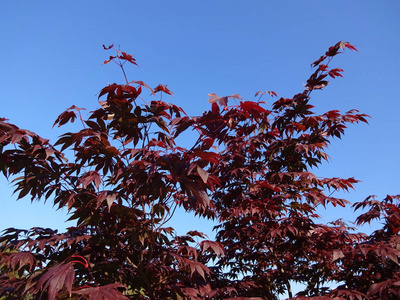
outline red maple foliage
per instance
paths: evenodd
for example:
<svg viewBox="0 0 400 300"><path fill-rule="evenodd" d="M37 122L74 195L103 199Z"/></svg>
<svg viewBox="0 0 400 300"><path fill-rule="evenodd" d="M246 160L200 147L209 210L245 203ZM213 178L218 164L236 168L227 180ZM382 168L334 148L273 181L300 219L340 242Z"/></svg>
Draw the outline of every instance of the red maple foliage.
<svg viewBox="0 0 400 300"><path fill-rule="evenodd" d="M310 171L327 159L326 148L334 137L341 138L348 124L366 122L368 116L355 110L344 113L334 110L319 115L312 112L311 93L328 85L327 77L342 77L342 69L329 67L330 60L345 48L356 50L349 42L339 42L312 64L316 71L308 79L304 90L290 98L278 98L269 108L261 98L265 93L277 98L277 92L256 92L257 101L244 100L237 94L221 97L210 93L211 109L199 117L190 117L178 106L156 99L144 104L136 103L143 87L149 89L153 97L172 93L165 84L152 88L140 80L106 86L99 93L100 107L83 118L78 107L72 106L57 118L54 125L62 126L79 118L84 126L79 132L65 132L54 144L32 132L0 119L0 169L5 177L13 179L18 197L49 201L57 207L67 207L76 225L61 233L51 229L35 227L28 230L7 228L0 237L0 299L275 299L284 294L293 299L400 299L400 272L398 258L400 254L400 196L388 196L381 201L369 196L365 201L353 204L355 211L363 210L356 220L356 226L376 220L383 222L383 227L370 235L359 233L341 220L327 224L318 223L318 207L347 206L348 201L330 196L330 191L351 189L357 181L353 178L319 178ZM217 222L215 240L209 240L200 231L191 231L180 237L168 223L178 207ZM190 149L179 146L176 137L188 130L196 131L199 137ZM105 63L114 62L122 68L126 61L136 65L136 61L130 54L117 50ZM293 283L300 284L304 289L295 296L292 291ZM105 50L116 49L112 45Z"/></svg>

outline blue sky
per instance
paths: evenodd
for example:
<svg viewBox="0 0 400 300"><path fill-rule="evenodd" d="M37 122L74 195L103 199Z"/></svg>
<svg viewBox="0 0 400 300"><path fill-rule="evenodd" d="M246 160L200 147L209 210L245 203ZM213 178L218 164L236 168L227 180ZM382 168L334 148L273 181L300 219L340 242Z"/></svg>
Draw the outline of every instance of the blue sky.
<svg viewBox="0 0 400 300"><path fill-rule="evenodd" d="M310 64L325 52L327 48L340 40L352 42L358 48L359 53L349 51L336 57L331 65L344 69L344 78L335 79L322 91L314 92L312 101L319 113L334 109L345 111L355 108L372 116L370 125L352 125L342 140L333 142L329 151L332 160L315 172L320 176L355 177L363 182L357 185L356 191L343 195L350 201L360 201L372 193L382 198L387 194L399 194L399 138L400 120L398 116L399 90L400 2L396 0L378 1L361 0L343 1L312 0L308 1L238 1L234 0L194 1L2 1L0 5L0 29L1 35L0 60L0 117L5 117L18 126L31 130L53 141L69 127L51 128L56 117L67 108L74 105L92 110L97 107L97 92L108 83L124 81L120 70L111 64L103 66L102 62L111 54L102 49L102 44L121 45L121 49L135 56L140 66L127 69L130 80L142 80L152 86L165 83L176 95L166 100L183 107L190 115L199 115L209 107L207 94L230 95L236 93L251 101L258 90L272 90L284 97L290 97L302 90L302 85L311 73ZM17 202L4 178L0 179L2 217L0 221L0 230L9 227L28 228L34 226L65 228L65 211L55 212L50 203L30 203L28 198ZM175 222L179 230L199 228L208 231L211 224L180 214ZM330 207L324 215L324 221L340 218L351 220L355 217L349 209L336 211Z"/></svg>

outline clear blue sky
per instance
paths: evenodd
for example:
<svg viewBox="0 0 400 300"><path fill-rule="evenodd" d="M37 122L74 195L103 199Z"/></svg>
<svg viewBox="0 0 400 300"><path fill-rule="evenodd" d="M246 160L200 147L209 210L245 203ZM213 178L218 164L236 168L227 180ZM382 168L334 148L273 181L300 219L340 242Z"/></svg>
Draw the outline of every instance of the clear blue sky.
<svg viewBox="0 0 400 300"><path fill-rule="evenodd" d="M184 1L2 1L0 5L0 29L1 33L0 62L0 117L5 117L20 127L29 129L53 141L69 127L51 129L52 125L58 114L72 105L86 108L90 111L97 107L96 95L101 88L109 83L124 81L116 66L101 64L110 54L102 49L102 44L120 44L122 50L135 55L141 68L128 68L128 76L133 80L142 80L151 85L166 84L176 95L167 100L181 106L191 115L199 115L209 107L207 94L214 92L221 96L238 93L250 101L257 90L272 90L284 97L290 97L301 90L311 71L310 66L327 48L340 40L349 41L359 49L359 53L349 51L336 57L332 65L345 69L344 78L333 80L325 90L314 93L312 101L320 113L334 108L343 111L355 108L372 116L371 125L355 125L350 128L343 140L333 143L329 151L332 161L315 172L320 176L355 177L364 182L357 185L357 190L344 196L351 201L359 201L371 194L381 196L400 193L399 133L400 121L398 116L399 94L400 4L398 0L377 1L363 0L251 1L222 0ZM50 203L31 205L29 199L16 201L4 178L0 178L1 208L0 230L9 227L28 228L34 226L64 228L65 212L55 212ZM179 215L176 225L179 230L203 227L207 231L207 224L191 217ZM351 210L336 211L329 207L325 220L343 217L348 220L354 219Z"/></svg>

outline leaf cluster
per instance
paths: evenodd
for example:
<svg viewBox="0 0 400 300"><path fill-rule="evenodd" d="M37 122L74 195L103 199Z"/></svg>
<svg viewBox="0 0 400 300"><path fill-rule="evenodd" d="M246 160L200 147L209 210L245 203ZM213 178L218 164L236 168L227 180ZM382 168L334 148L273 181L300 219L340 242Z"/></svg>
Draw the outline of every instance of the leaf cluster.
<svg viewBox="0 0 400 300"><path fill-rule="evenodd" d="M311 171L329 158L325 150L333 138L341 138L349 124L365 122L368 116L355 110L344 113L334 110L319 115L312 112L311 93L328 85L327 77L341 77L342 69L329 67L330 60L345 48L356 50L349 42L339 42L312 64L315 70L302 91L291 98L279 97L274 91L256 92L257 101L244 100L237 94L221 97L210 93L211 108L198 117L189 117L181 107L162 101L162 94L173 95L166 85L160 84L153 89L141 81L109 84L99 92L99 107L84 120L79 107L71 106L56 119L54 126L63 126L78 119L82 124L81 131L64 133L54 144L32 132L0 119L0 171L14 183L18 199L28 197L32 200L49 201L58 208L66 207L76 224L62 233L48 228L6 229L0 237L0 296L11 299L275 299L286 293L291 299L396 299L400 297L399 243L400 219L399 196L388 196L381 202L372 197L353 205L355 210L363 210L356 221L359 226L377 219L383 221L383 228L367 236L340 220L329 224L318 224L320 207L347 206L349 201L331 196L336 191L352 189L357 180L353 178L319 178ZM200 231L190 231L181 236L169 225L178 207L199 217L216 221L216 240L210 240ZM137 65L134 57L111 46L103 49L117 51L103 63L115 62L123 71L125 61ZM190 130L198 137L190 148L181 147L178 136ZM150 90L152 99L139 105L143 88ZM303 291L293 296L291 285L295 282L304 285ZM267 94L278 99L268 106L262 97Z"/></svg>

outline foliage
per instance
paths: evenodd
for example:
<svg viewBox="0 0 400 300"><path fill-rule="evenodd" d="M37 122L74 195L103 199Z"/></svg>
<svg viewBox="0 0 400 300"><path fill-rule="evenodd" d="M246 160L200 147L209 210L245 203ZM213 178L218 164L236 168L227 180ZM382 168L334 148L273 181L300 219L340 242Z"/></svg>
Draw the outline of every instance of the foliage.
<svg viewBox="0 0 400 300"><path fill-rule="evenodd" d="M399 243L400 219L399 196L387 196L382 202L371 197L353 205L354 209L363 211L356 221L359 226L377 219L383 221L383 228L370 235L359 233L340 220L329 224L319 224L317 209L331 205L335 207L349 205L348 201L333 197L331 191L352 189L357 180L350 178L318 178L311 171L329 157L324 151L334 137L341 138L348 123L366 122L366 115L354 110L344 113L335 110L319 115L313 113L309 94L328 85L327 78L341 77L342 69L329 67L330 60L345 48L357 50L348 42L339 42L312 64L316 71L308 79L303 91L292 98L279 98L269 108L262 99L264 93L277 98L274 91L256 92L257 101L246 101L239 95L221 97L210 93L211 109L199 117L189 117L181 107L162 101L162 94L173 95L165 84L152 89L142 81L134 81L106 86L99 93L100 107L83 119L80 108L72 106L60 115L54 123L57 127L80 119L83 128L77 132L66 132L54 144L30 131L21 129L4 119L0 119L0 168L3 175L14 182L18 198L29 197L33 200L51 201L58 208L67 207L76 225L61 233L48 228L6 229L1 235L0 274L1 295L6 299L274 299L285 293L295 299L398 299L400 295ZM216 240L209 240L200 231L191 231L180 237L168 224L178 207L216 222ZM124 63L137 64L134 57L111 46L103 48L117 52L103 63L115 62L124 71ZM199 137L189 149L177 144L180 133L195 131ZM304 285L303 291L294 296L291 290L293 281ZM147 89L156 100L144 101L142 89Z"/></svg>

